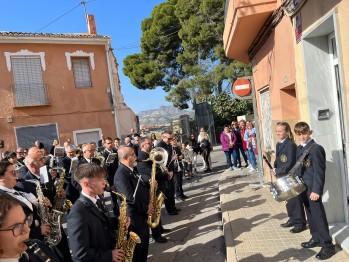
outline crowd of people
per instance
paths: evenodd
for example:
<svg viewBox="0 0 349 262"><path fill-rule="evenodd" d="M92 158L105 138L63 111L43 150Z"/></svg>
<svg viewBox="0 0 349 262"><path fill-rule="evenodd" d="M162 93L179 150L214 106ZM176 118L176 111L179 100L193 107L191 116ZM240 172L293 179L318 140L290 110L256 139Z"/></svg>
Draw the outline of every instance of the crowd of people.
<svg viewBox="0 0 349 262"><path fill-rule="evenodd" d="M165 130L158 141L155 134L146 135L143 130L139 136L133 128L122 144L119 138L113 139L102 135L99 141L76 146L68 139L61 147L58 139L54 140L49 150L39 141L35 141L34 146L28 149L18 147L16 151L4 151L0 163L0 203L4 204L0 208L0 259L15 258L20 261L41 261L42 257L55 261L121 261L132 254L134 261L147 261L150 231L155 242L160 243L168 242L163 234L171 231L163 227L161 219L150 227L146 220L157 216L161 207L156 207L157 201L150 202L151 182L153 176L156 180L155 194L165 194L164 203L167 215L178 215L181 210L176 207L176 201L185 201L188 197L183 190L183 178L191 179L197 172L197 155L202 154L204 161L204 172L211 172L210 153L212 147L209 136L202 127L199 135L192 134L188 140L180 144L171 131ZM123 238L119 232L134 232L139 240L135 240L134 251L130 254L130 249L124 245L118 246L117 240L131 238L127 233ZM106 208L104 194L107 190L111 193L112 211ZM67 214L67 230L65 231L60 224ZM15 214L19 220L10 221ZM13 238L17 240L10 243L6 241ZM156 165L155 171L153 167L154 161ZM31 251L31 246L37 251Z"/></svg>

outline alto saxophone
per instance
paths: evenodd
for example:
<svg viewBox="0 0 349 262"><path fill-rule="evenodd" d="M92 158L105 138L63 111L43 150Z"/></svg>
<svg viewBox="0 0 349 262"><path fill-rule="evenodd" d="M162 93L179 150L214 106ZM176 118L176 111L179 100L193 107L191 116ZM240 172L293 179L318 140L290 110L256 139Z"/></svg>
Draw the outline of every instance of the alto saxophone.
<svg viewBox="0 0 349 262"><path fill-rule="evenodd" d="M153 228L157 227L160 221L161 211L161 209L163 202L166 198L166 197L160 190L160 192L157 198L156 195L156 164L162 165L163 164L167 162L168 155L166 151L162 148L158 147L152 150L149 155L149 158L152 162L151 180L150 183L150 191L149 204L152 204L155 210L154 214L148 216L147 224L152 228Z"/></svg>
<svg viewBox="0 0 349 262"><path fill-rule="evenodd" d="M62 238L61 227L61 216L63 212L55 210L53 210L52 216L50 216L49 209L45 206L44 199L44 195L42 191L40 182L41 181L37 180L32 179L34 180L24 180L31 183L34 183L36 186L36 191L39 204L39 215L41 219L42 224L50 224L51 226L51 232L49 236L45 237L45 241L48 245L53 246L58 245Z"/></svg>
<svg viewBox="0 0 349 262"><path fill-rule="evenodd" d="M125 258L122 262L132 262L134 250L136 245L137 244L141 243L139 236L135 233L131 231L130 233L129 231L129 238L127 239L126 221L127 221L126 211L127 205L126 201L126 197L125 195L118 192L112 191L110 192L113 193L122 198L122 202L120 206L120 214L118 219L119 221L118 234L116 248L124 250L125 254Z"/></svg>
<svg viewBox="0 0 349 262"><path fill-rule="evenodd" d="M56 185L56 193L54 198L53 209L65 213L72 208L73 205L70 200L65 198L64 202L63 200L64 184L65 175L66 173L64 168L62 167L54 167L56 168L52 168L52 170L60 170L61 172L58 181Z"/></svg>

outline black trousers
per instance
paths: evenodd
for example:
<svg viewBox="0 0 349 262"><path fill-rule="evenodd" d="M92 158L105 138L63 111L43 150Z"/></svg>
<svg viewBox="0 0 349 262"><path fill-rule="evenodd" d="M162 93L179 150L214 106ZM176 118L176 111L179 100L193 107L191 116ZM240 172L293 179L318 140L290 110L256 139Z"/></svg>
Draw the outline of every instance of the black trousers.
<svg viewBox="0 0 349 262"><path fill-rule="evenodd" d="M146 222L147 218L147 216L143 216L137 213L133 213L129 214L131 219L131 223L129 227L129 231L132 231L138 235L141 240L141 244L136 244L133 257L133 262L146 262L147 260L149 245L149 227Z"/></svg>
<svg viewBox="0 0 349 262"><path fill-rule="evenodd" d="M328 223L324 207L322 201L321 196L319 200L315 201L310 200L310 192L303 192L301 195L302 199L306 212L311 235L314 240L320 242L321 247L334 247L331 236L330 237Z"/></svg>
<svg viewBox="0 0 349 262"><path fill-rule="evenodd" d="M174 177L175 193L176 197L179 197L183 195L183 190L182 186L183 182L183 175L182 171L180 172L176 172L174 173Z"/></svg>
<svg viewBox="0 0 349 262"><path fill-rule="evenodd" d="M296 225L304 226L306 225L306 221L304 209L303 204L302 197L299 195L287 201L286 207L289 219L292 222Z"/></svg>
<svg viewBox="0 0 349 262"><path fill-rule="evenodd" d="M176 211L175 204L175 193L174 178L173 178L170 180L166 181L166 188L167 192L166 197L168 198L164 201L166 209L168 213Z"/></svg>
<svg viewBox="0 0 349 262"><path fill-rule="evenodd" d="M210 149L208 148L202 148L202 155L204 159L206 165L206 169L210 169L209 159L210 153Z"/></svg>

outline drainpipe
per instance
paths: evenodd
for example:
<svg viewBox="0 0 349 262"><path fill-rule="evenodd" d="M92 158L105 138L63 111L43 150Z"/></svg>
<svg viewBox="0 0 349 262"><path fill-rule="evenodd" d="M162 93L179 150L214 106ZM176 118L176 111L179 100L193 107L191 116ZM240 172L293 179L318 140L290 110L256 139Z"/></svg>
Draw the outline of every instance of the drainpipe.
<svg viewBox="0 0 349 262"><path fill-rule="evenodd" d="M116 97L115 93L115 89L114 84L113 73L110 58L109 52L112 52L110 42L110 40L108 40L108 42L106 46L106 54L108 71L110 86L113 103L113 112L114 118L117 137L119 137L121 136L119 124L117 114L118 114Z"/></svg>

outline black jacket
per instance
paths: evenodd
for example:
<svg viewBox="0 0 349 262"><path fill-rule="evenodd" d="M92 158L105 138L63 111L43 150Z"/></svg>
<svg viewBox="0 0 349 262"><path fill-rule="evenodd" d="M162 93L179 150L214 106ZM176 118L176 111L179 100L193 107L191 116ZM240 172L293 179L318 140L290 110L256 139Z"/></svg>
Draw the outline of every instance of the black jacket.
<svg viewBox="0 0 349 262"><path fill-rule="evenodd" d="M112 221L108 215L100 211L92 201L81 194L80 197L75 203L68 216L67 223L68 227L67 228L70 246L75 262L84 261L95 261L108 262L112 261L112 251L115 247L116 243L116 234L115 230L116 226L116 221Z"/></svg>
<svg viewBox="0 0 349 262"><path fill-rule="evenodd" d="M274 167L276 170L276 175L278 176L287 175L291 168L295 165L296 161L296 153L297 147L295 143L291 139L287 138L286 138L283 143L277 143L276 148L276 158L274 163Z"/></svg>

